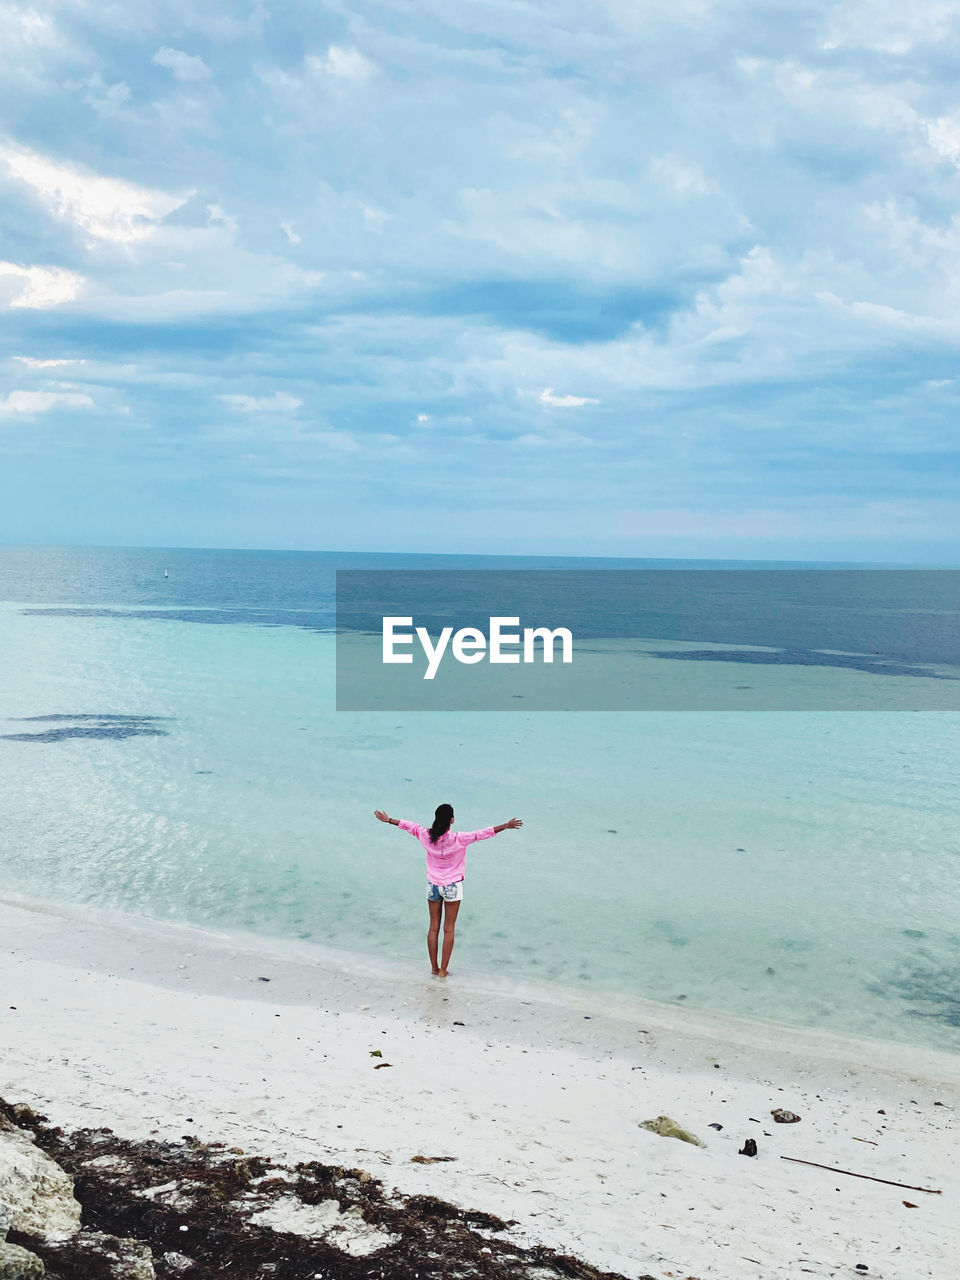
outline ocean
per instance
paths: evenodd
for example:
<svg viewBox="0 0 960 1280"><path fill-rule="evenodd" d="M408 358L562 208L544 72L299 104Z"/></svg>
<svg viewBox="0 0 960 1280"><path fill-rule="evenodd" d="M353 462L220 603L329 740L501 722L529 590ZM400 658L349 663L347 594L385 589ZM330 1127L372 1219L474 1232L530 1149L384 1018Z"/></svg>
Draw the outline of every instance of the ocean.
<svg viewBox="0 0 960 1280"><path fill-rule="evenodd" d="M333 571L337 569L682 568L683 563L150 549L0 548L0 892L274 937L422 966L426 973L423 859L416 841L375 821L373 810L427 822L440 801L454 804L460 829L522 817L526 826L471 848L452 971L517 975L590 993L609 1008L624 994L909 1043L960 1049L960 851L956 773L960 752L960 713L953 711L336 711ZM898 660L930 659L931 611L918 611L895 573L881 583L884 609L900 613ZM709 609L658 638L709 658L709 646L728 641L733 608L714 595ZM955 608L948 598L937 611L939 675L955 676L949 643ZM785 689L799 670L788 662L764 671ZM767 565L773 584L796 569ZM855 672L849 678L898 679Z"/></svg>

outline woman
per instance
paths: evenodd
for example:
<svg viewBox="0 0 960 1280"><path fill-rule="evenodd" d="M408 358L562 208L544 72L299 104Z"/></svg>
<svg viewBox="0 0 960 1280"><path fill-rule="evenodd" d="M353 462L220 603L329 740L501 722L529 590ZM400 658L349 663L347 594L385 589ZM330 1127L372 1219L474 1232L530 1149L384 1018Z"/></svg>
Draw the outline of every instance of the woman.
<svg viewBox="0 0 960 1280"><path fill-rule="evenodd" d="M453 949L456 919L462 899L466 848L471 842L490 838L504 830L523 826L521 819L513 818L507 822L472 832L455 832L451 830L455 812L449 804L441 804L436 810L433 824L429 829L408 821L389 817L384 811L376 810L375 815L379 821L393 825L414 835L426 850L427 898L429 911L428 952L433 976L448 977L448 964ZM443 941L442 954L438 965L438 948L441 914L443 913Z"/></svg>

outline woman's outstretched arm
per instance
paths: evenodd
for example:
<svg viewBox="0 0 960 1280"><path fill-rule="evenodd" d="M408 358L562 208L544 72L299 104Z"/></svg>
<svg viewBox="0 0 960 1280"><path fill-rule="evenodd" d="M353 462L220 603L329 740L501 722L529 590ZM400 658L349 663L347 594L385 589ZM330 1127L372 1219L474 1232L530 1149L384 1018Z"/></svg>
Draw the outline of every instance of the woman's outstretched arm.
<svg viewBox="0 0 960 1280"><path fill-rule="evenodd" d="M523 821L515 817L504 823L494 826L494 833L497 834L506 829L516 829L522 827Z"/></svg>
<svg viewBox="0 0 960 1280"><path fill-rule="evenodd" d="M400 824L398 819L389 817L385 811L379 810L374 810L374 816L381 822L390 824L396 826Z"/></svg>

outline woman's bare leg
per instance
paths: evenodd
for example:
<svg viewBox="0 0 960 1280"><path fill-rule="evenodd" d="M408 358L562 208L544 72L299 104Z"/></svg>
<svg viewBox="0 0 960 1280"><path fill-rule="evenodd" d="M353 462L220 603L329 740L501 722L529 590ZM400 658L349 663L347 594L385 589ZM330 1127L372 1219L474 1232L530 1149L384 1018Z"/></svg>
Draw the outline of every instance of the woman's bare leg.
<svg viewBox="0 0 960 1280"><path fill-rule="evenodd" d="M441 900L433 901L428 900L429 916L429 926L427 938L428 953L431 965L432 974L436 976L441 972L438 962L438 945L442 908L443 904Z"/></svg>
<svg viewBox="0 0 960 1280"><path fill-rule="evenodd" d="M454 946L455 925L461 903L457 901L448 901L443 904L444 910L442 955L439 973L441 976L447 977L449 960Z"/></svg>

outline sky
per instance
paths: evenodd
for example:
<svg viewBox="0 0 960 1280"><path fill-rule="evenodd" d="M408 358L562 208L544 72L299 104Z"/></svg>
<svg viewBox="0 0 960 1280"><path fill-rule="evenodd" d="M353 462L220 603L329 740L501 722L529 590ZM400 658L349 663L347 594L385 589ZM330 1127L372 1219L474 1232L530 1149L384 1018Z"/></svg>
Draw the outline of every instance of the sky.
<svg viewBox="0 0 960 1280"><path fill-rule="evenodd" d="M28 4L0 0L0 542L960 562L960 76L960 0L839 0L379 0L290 3L274 0L57 0Z"/></svg>

